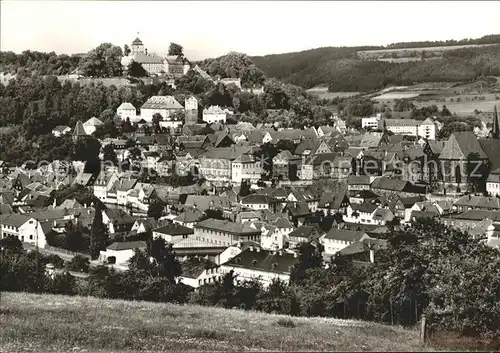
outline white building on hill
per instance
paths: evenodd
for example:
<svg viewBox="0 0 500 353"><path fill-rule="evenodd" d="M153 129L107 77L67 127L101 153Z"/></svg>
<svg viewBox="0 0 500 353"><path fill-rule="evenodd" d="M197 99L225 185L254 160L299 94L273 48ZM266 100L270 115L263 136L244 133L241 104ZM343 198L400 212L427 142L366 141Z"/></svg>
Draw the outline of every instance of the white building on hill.
<svg viewBox="0 0 500 353"><path fill-rule="evenodd" d="M116 115L117 114L120 118L122 120L126 120L128 117L132 123L136 120L137 114L136 109L132 104L127 102L123 102L117 109Z"/></svg>
<svg viewBox="0 0 500 353"><path fill-rule="evenodd" d="M87 135L92 135L96 130L99 126L103 125L103 122L98 119L94 117L92 117L84 123L83 122L83 127Z"/></svg>
<svg viewBox="0 0 500 353"><path fill-rule="evenodd" d="M140 109L141 111L141 118L148 122L152 122L153 115L157 113L161 115L163 119L169 119L170 115L177 111L183 111L184 107L172 96L153 96L144 103Z"/></svg>
<svg viewBox="0 0 500 353"><path fill-rule="evenodd" d="M204 121L208 123L213 123L218 122L225 123L226 121L227 116L227 112L220 107L218 106L211 106L209 107L204 109L203 112L203 121Z"/></svg>

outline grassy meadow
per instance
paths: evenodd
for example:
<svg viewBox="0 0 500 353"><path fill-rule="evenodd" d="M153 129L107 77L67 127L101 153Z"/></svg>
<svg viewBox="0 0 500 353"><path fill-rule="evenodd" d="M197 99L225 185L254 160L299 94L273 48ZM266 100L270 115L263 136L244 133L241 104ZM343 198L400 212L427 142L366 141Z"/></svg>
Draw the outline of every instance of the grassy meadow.
<svg viewBox="0 0 500 353"><path fill-rule="evenodd" d="M346 320L319 318L301 318L225 309L157 303L105 300L89 297L78 297L2 292L1 296L0 317L0 352L127 352L194 351L402 351L414 351L433 350L420 342L418 329L409 330L398 327Z"/></svg>

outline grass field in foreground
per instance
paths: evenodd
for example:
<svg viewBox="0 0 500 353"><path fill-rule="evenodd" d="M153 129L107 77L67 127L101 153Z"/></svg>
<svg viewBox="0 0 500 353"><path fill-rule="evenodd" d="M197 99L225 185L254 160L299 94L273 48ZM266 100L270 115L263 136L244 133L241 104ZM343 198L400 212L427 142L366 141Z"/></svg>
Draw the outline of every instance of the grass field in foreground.
<svg viewBox="0 0 500 353"><path fill-rule="evenodd" d="M418 330L406 330L401 328L357 321L317 318L301 318L207 307L113 300L105 300L88 297L78 297L2 292L1 296L0 315L0 352L7 352L149 352L179 350L202 351L268 350L301 351L399 351L432 350L420 343Z"/></svg>

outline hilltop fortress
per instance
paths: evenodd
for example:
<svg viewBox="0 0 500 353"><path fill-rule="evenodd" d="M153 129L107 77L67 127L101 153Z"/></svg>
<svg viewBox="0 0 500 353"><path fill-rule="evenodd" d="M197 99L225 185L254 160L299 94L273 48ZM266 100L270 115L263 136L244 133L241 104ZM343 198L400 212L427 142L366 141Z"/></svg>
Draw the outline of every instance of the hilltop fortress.
<svg viewBox="0 0 500 353"><path fill-rule="evenodd" d="M129 54L123 57L121 62L124 67L126 67L133 61L134 61L142 65L149 75L155 75L166 74L175 78L185 75L191 67L190 62L182 55L161 57L154 53L148 53L148 50L140 39L136 38L132 43L130 47L131 50Z"/></svg>

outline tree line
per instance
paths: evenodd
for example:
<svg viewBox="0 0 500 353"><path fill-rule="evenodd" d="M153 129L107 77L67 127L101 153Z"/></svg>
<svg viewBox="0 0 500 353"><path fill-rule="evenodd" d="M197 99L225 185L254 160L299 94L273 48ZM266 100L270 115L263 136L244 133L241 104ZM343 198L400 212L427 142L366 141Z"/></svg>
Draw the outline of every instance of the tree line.
<svg viewBox="0 0 500 353"><path fill-rule="evenodd" d="M357 51L375 49L373 48L321 48L295 53L290 53L251 58L267 77L274 77L305 88L310 88L320 84L328 84L330 92L367 92L381 89L388 85L409 85L422 82L453 82L473 80L485 75L498 76L500 72L499 62L500 52L500 44L486 47L468 48L446 51L443 55L443 59L413 62L395 63L376 61L367 61L359 59L356 55Z"/></svg>

